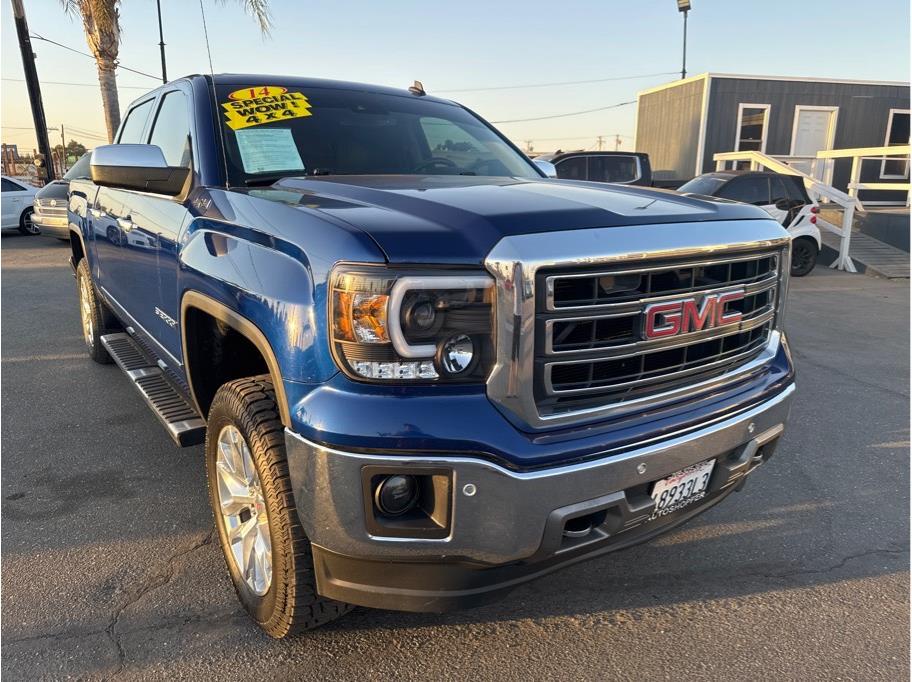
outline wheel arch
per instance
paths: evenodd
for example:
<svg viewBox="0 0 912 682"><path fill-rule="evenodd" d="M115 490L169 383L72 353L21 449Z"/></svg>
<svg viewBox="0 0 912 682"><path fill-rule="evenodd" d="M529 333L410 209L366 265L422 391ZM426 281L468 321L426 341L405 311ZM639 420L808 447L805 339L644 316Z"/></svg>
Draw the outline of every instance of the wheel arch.
<svg viewBox="0 0 912 682"><path fill-rule="evenodd" d="M288 428L291 424L290 411L279 364L271 345L261 330L252 322L217 300L197 291L189 290L182 296L180 309L181 329L181 346L187 383L194 403L202 415L206 414L201 408L198 394L194 387L193 372L188 345L187 322L189 312L199 310L225 325L245 339L261 354L274 386L281 422Z"/></svg>
<svg viewBox="0 0 912 682"><path fill-rule="evenodd" d="M80 260L87 257L87 252L83 236L80 230L76 229L71 222L69 231L72 256L72 261L71 261L74 271Z"/></svg>

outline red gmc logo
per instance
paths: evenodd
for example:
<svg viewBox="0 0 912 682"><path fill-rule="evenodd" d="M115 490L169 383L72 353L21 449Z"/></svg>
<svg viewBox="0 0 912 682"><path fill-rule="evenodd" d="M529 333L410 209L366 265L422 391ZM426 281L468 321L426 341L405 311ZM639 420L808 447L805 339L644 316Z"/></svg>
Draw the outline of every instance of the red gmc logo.
<svg viewBox="0 0 912 682"><path fill-rule="evenodd" d="M700 306L695 298L691 298L650 304L645 309L644 338L651 339L669 337L740 322L743 314L736 310L726 310L727 305L731 302L743 299L745 295L743 288L716 294L708 294L703 297Z"/></svg>

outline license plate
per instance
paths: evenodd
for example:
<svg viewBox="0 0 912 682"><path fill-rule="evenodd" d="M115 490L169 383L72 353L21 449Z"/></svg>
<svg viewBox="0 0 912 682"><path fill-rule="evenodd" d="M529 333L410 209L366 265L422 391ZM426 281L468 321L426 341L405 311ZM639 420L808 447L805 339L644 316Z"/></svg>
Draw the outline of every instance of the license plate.
<svg viewBox="0 0 912 682"><path fill-rule="evenodd" d="M705 495L714 465L715 460L711 459L683 469L655 483L651 495L656 505L650 520L669 514L702 499Z"/></svg>

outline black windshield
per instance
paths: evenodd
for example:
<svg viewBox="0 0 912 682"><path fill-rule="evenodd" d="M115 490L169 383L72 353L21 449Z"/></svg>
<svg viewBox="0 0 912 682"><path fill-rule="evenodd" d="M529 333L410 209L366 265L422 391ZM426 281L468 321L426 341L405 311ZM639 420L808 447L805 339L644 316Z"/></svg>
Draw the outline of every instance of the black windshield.
<svg viewBox="0 0 912 682"><path fill-rule="evenodd" d="M532 164L483 122L459 106L412 97L332 88L271 85L254 85L244 88L221 85L216 87L219 115L224 133L230 183L238 185L282 175L384 175L389 174L541 177Z"/></svg>
<svg viewBox="0 0 912 682"><path fill-rule="evenodd" d="M729 178L710 175L703 175L695 178L685 183L679 187L677 191L684 193L690 193L708 196L713 196L715 193Z"/></svg>

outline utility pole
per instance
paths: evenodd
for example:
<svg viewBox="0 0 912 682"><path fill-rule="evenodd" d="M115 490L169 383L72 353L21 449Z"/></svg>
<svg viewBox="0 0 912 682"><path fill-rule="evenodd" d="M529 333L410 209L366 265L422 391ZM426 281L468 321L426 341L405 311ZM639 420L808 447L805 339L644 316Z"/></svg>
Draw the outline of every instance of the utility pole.
<svg viewBox="0 0 912 682"><path fill-rule="evenodd" d="M66 164L66 160L67 156L66 151L66 145L65 136L64 125L65 124L61 123L60 128L62 146L61 159L61 174L65 174L67 169Z"/></svg>
<svg viewBox="0 0 912 682"><path fill-rule="evenodd" d="M599 135L597 138L597 150L602 152L603 148L603 136Z"/></svg>
<svg viewBox="0 0 912 682"><path fill-rule="evenodd" d="M163 31L161 13L161 0L156 0L157 8L160 39L159 45L160 49L162 70L162 79L163 83L167 83L166 59L165 56L165 45L163 41Z"/></svg>
<svg viewBox="0 0 912 682"><path fill-rule="evenodd" d="M618 151L621 143L621 139L620 135L616 134L615 137L615 151Z"/></svg>
<svg viewBox="0 0 912 682"><path fill-rule="evenodd" d="M12 0L14 18L23 64L24 73L28 92L39 150L46 160L46 181L54 180L54 171L51 157L45 116L42 102L39 82L35 65L35 56L30 42L29 33L22 0Z"/></svg>

